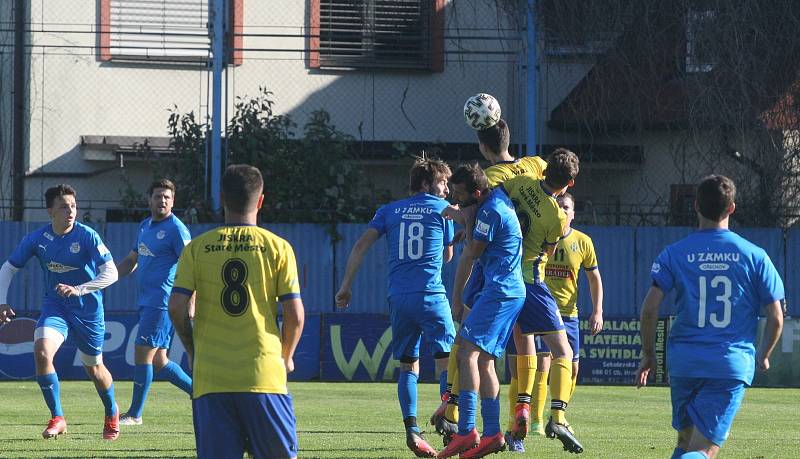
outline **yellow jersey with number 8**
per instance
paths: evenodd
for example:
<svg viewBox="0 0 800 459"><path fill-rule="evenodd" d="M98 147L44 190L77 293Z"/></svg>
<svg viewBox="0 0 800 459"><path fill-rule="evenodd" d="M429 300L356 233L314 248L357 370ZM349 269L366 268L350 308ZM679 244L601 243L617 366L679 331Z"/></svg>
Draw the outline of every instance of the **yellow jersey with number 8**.
<svg viewBox="0 0 800 459"><path fill-rule="evenodd" d="M173 290L185 293L195 292L193 391L194 398L210 393L243 392L287 394L287 377L282 357L281 335L277 320L277 302L300 297L296 260L290 244L267 230L253 225L235 226L222 226L207 232L194 239L185 247L179 260Z"/></svg>

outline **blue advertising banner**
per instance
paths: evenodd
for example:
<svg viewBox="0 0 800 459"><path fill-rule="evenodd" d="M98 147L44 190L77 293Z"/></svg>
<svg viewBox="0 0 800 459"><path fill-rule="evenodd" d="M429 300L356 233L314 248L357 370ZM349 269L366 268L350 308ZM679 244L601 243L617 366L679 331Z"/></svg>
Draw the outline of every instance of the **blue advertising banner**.
<svg viewBox="0 0 800 459"><path fill-rule="evenodd" d="M578 384L633 384L635 380L635 374L641 358L641 340L639 335L640 323L639 319L610 319L605 321L602 332L594 336L591 335L588 320L581 320L580 368L578 376ZM669 319L659 319L656 334L656 354L658 365L655 377L655 384L666 383L666 342Z"/></svg>
<svg viewBox="0 0 800 459"><path fill-rule="evenodd" d="M32 379L35 375L33 352L34 347L33 339L36 322L36 317L17 317L11 322L0 326L0 380L17 379ZM132 380L134 371L134 343L138 330L138 317L134 314L107 314L103 360L114 378L118 380ZM295 370L290 379L295 380L319 379L320 343L320 315L306 315L304 331L295 354ZM60 379L65 380L87 378L72 338L69 336L56 355L54 363ZM173 336L171 348L168 353L170 359L181 364L184 369L188 371L188 357L184 348L177 336Z"/></svg>
<svg viewBox="0 0 800 459"><path fill-rule="evenodd" d="M380 314L324 314L323 319L323 340L321 362L322 379L329 381L396 381L400 362L392 357L391 341L392 335L388 317ZM428 346L423 342L420 352L420 379L433 382L435 376L433 360Z"/></svg>

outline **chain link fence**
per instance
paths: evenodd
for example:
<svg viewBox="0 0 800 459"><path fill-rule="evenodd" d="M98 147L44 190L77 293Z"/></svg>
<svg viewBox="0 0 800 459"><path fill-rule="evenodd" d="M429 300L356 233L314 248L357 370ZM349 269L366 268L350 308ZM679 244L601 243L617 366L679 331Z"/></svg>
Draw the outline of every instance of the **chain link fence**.
<svg viewBox="0 0 800 459"><path fill-rule="evenodd" d="M462 104L469 95L485 91L497 97L512 131L512 154L527 155L529 117L536 115L538 153L544 154L561 145L574 149L582 159L582 171L575 188L579 223L607 225L694 225L692 184L711 172L730 174L741 183L742 199L750 207L770 211L742 213L742 225L790 226L799 212L788 198L795 191L794 144L786 122L777 126L752 128L744 116L709 121L708 112L726 109L730 98L708 96L718 82L713 69L727 70L731 63L702 44L726 36L724 20L765 12L735 10L741 6L712 5L698 13L691 2L672 2L668 12L653 0L638 2L632 11L624 0L536 2L536 72L529 72L527 3L498 0L430 0L391 2L371 0L245 2L229 0L222 114L227 123L236 113L238 104L269 92L274 114L289 117L288 137L302 139L306 125L320 109L328 113L327 126L351 138L351 161L372 184L376 201L404 195L410 155L435 154L453 163L480 158L473 132L463 123ZM45 220L43 190L66 181L77 188L81 215L86 221L111 221L138 218L149 181L165 172L163 160L174 155L168 125L171 113L190 114L202 125L210 114L212 87L208 63L210 14L207 0L43 0L35 2L6 1L0 4L0 217L11 219L14 136L24 136L24 204L26 220ZM25 82L24 133L14 126L15 53L21 49ZM206 187L203 192L178 193L178 207L191 210L208 197ZM792 2L780 2L770 17L784 13L780 28L797 20ZM794 45L771 41L768 56L790 55ZM15 37L17 5L23 5L24 44ZM756 106L768 108L786 92L771 92ZM528 86L535 77L536 105L528 105ZM326 213L330 209L306 208L286 212ZM194 179L205 185L209 177L201 170ZM721 36L696 32L719 29ZM788 74L789 63L777 69Z"/></svg>

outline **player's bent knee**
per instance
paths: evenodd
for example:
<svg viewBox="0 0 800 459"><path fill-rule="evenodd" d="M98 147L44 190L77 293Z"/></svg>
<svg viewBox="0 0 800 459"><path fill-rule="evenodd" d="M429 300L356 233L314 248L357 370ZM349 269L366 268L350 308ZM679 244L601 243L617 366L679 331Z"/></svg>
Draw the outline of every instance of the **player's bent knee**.
<svg viewBox="0 0 800 459"><path fill-rule="evenodd" d="M41 339L47 339L52 341L52 344L54 344L58 347L66 340L63 334L57 330L51 327L37 327L34 332L34 342L35 342Z"/></svg>
<svg viewBox="0 0 800 459"><path fill-rule="evenodd" d="M85 367L96 367L102 364L103 362L102 354L92 356L85 353L79 350L78 351L79 357L81 361Z"/></svg>

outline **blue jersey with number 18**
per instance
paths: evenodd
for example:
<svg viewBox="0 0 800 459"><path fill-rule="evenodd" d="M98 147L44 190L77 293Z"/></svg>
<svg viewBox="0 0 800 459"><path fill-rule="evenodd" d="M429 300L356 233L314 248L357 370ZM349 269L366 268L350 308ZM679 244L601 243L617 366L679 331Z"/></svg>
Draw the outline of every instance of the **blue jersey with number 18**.
<svg viewBox="0 0 800 459"><path fill-rule="evenodd" d="M698 231L664 249L652 266L651 275L655 284L665 292L676 289L677 316L671 327L667 350L667 362L670 376L705 378L727 378L740 380L749 385L753 380L755 365L755 344L760 307L784 299L784 288L780 276L764 250L727 229L712 229Z"/></svg>
<svg viewBox="0 0 800 459"><path fill-rule="evenodd" d="M389 295L413 293L446 293L441 276L444 247L452 244L454 232L452 221L445 219L440 213L449 205L446 200L424 193L419 193L407 198L389 203L379 208L369 225L381 235L386 234L387 245L389 256Z"/></svg>

